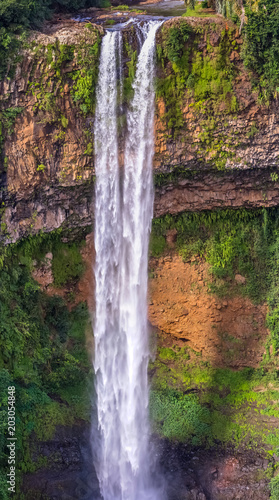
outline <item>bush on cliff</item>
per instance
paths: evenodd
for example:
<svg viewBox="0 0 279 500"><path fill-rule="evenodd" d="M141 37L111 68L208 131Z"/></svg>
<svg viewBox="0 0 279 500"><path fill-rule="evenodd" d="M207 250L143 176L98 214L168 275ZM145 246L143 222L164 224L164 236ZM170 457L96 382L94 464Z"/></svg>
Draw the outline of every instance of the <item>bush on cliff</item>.
<svg viewBox="0 0 279 500"><path fill-rule="evenodd" d="M245 32L243 54L245 63L248 68L254 70L260 76L260 80L255 76L255 83L260 89L260 96L267 101L272 95L279 92L279 0L260 0L257 9L253 8L248 4L246 8L247 22L245 26Z"/></svg>

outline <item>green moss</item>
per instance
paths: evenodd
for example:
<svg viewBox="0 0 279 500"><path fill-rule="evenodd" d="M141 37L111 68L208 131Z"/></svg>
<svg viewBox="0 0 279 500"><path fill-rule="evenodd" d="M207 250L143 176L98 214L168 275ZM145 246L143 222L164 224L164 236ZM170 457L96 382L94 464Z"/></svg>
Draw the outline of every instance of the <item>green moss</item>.
<svg viewBox="0 0 279 500"><path fill-rule="evenodd" d="M186 43L189 39L193 32L191 27L186 21L185 23L181 22L177 28L177 26L173 26L168 29L167 30L164 26L162 31L163 39L163 51L164 57L167 57L171 62L176 63L182 68L183 64L180 60L183 55Z"/></svg>
<svg viewBox="0 0 279 500"><path fill-rule="evenodd" d="M157 97L163 99L166 111L161 119L169 133L175 137L180 134L182 128L187 129L188 124L183 115L183 108L187 106L192 115L191 121L202 128L199 138L199 151L195 153L197 157L210 163L218 169L223 169L227 161L235 156L236 139L230 132L219 134L220 124L225 122L225 115L234 115L238 109L238 104L233 84L237 71L230 59L231 52L237 50L234 39L235 31L225 30L220 33L218 46L211 46L210 39L214 27L202 29L201 34L197 27L194 31L186 22L178 24L180 25L162 28L161 41L157 47L157 58L161 67L160 76L157 80L156 91ZM199 44L203 44L206 39L206 52L199 49Z"/></svg>
<svg viewBox="0 0 279 500"><path fill-rule="evenodd" d="M54 279L54 284L59 287L63 286L72 282L76 282L80 277L84 269L81 255L78 248L75 244L71 245L63 244L61 243L55 247L53 254L52 266L52 270Z"/></svg>
<svg viewBox="0 0 279 500"><path fill-rule="evenodd" d="M177 228L177 248L185 259L195 255L207 260L211 266L212 280L210 294L227 295L231 293L247 295L257 303L267 301L269 305L267 324L271 332L266 348L267 353L259 369L248 368L236 371L212 367L208 362L204 362L199 354L186 347L182 349L174 344L171 348L159 348L156 361L151 365L152 381L151 414L155 430L165 437L201 446L231 445L237 448L253 449L260 453L279 456L279 435L278 431L279 415L277 404L279 393L278 365L279 343L279 307L278 302L279 292L279 264L278 209L265 209L256 211L240 210L222 210L214 212L187 213L174 217L169 216L153 221L153 230L155 234L165 236L168 229ZM241 345L237 338L217 329L217 333L227 345L227 360L231 362ZM234 276L237 271L246 277L246 282L243 286L234 284Z"/></svg>
<svg viewBox="0 0 279 500"><path fill-rule="evenodd" d="M113 25L117 22L116 21L112 19L107 19L105 24L108 25Z"/></svg>
<svg viewBox="0 0 279 500"><path fill-rule="evenodd" d="M265 375L261 370L245 369L236 372L229 369L216 369L205 363L188 349L181 350L175 345L172 349L160 349L157 360L150 366L154 375L152 383L150 410L155 430L165 437L194 445L210 447L219 443L223 445L230 444L237 448L242 446L262 452L273 454L278 451L278 441L277 430L271 431L273 423L270 417L277 417L275 401L279 398L279 381L271 375ZM263 392L258 391L259 385L267 389Z"/></svg>
<svg viewBox="0 0 279 500"><path fill-rule="evenodd" d="M62 70L65 67L66 63L70 62L74 59L75 46L71 45L62 44L57 40L55 44L49 44L47 47L47 63L55 73L56 78L61 78L62 74Z"/></svg>
<svg viewBox="0 0 279 500"><path fill-rule="evenodd" d="M37 166L37 171L44 171L46 167L44 166L46 165L40 164Z"/></svg>
<svg viewBox="0 0 279 500"><path fill-rule="evenodd" d="M215 16L216 15L211 12L209 13L205 10L203 9L207 9L207 2L201 2L201 4L199 3L196 4L194 8L188 7L185 13L181 15L183 16L181 17L199 17L204 18L209 17L211 18Z"/></svg>
<svg viewBox="0 0 279 500"><path fill-rule="evenodd" d="M278 46L279 19L278 12L279 4L278 0L268 0L267 2L260 0L257 2L253 2L245 7L245 11L247 22L244 27L244 42L242 50L242 55L245 66L254 72L251 75L252 82L254 89L258 94L259 103L265 103L267 104L277 96L279 89L279 69Z"/></svg>
<svg viewBox="0 0 279 500"><path fill-rule="evenodd" d="M270 483L270 487L271 493L270 500L278 500L279 496L279 476L278 474L273 478L272 479Z"/></svg>
<svg viewBox="0 0 279 500"><path fill-rule="evenodd" d="M209 411L204 407L199 404L198 399L195 395L185 395L173 390L151 392L150 401L150 411L151 417L156 427L157 432L159 432L165 437L171 440L177 440L194 444L192 445L200 444L208 433Z"/></svg>
<svg viewBox="0 0 279 500"><path fill-rule="evenodd" d="M137 51L133 49L131 45L127 42L126 42L124 46L126 55L129 60L127 61L128 75L124 78L123 87L123 94L124 102L128 103L132 98L134 93L132 85L135 76L137 59Z"/></svg>
<svg viewBox="0 0 279 500"><path fill-rule="evenodd" d="M71 95L74 101L85 116L93 112L95 101L95 89L97 81L98 69L98 63L100 40L99 32L91 24L86 29L85 38L77 43L77 45L70 45L62 44L58 41L54 44L49 44L46 48L42 46L35 49L33 69L29 83L29 88L36 100L34 108L38 113L41 112L41 122L53 124L62 128L61 132L68 127L68 120L61 110L60 100L64 91L65 85L69 86ZM51 75L46 78L45 73L41 70L39 77L35 78L36 72L35 72L39 60L42 67L42 61L45 61L47 72ZM57 140L61 139L58 133ZM74 68L72 72L70 68Z"/></svg>
<svg viewBox="0 0 279 500"><path fill-rule="evenodd" d="M4 109L0 110L0 156L2 151L2 150L6 136L9 135L13 134L14 130L15 121L18 115L19 115L23 112L23 108L21 107L11 107ZM7 165L7 159L5 163L5 157L4 160L4 168L6 171Z"/></svg>
<svg viewBox="0 0 279 500"><path fill-rule="evenodd" d="M86 115L93 112L95 104L95 91L98 75L98 64L100 44L101 39L98 31L94 31L94 42L91 46L87 44L80 48L77 60L80 68L72 73L72 78L74 82L71 93L75 102L79 104L80 109L84 115Z"/></svg>

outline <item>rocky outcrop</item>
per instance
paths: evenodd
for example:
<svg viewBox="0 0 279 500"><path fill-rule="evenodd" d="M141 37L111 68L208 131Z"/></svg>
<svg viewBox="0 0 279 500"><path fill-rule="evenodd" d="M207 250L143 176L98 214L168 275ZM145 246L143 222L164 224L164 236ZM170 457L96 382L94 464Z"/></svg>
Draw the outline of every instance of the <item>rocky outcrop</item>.
<svg viewBox="0 0 279 500"><path fill-rule="evenodd" d="M243 207L247 208L270 207L278 206L279 200L279 188L278 177L274 169L246 169L244 170L236 170L216 172L217 171L210 171L188 174L186 178L181 176L173 181L171 180L164 185L156 188L154 208L154 213L156 217L164 215L167 213L176 214L187 210L191 211L210 210L220 208L239 208Z"/></svg>
<svg viewBox="0 0 279 500"><path fill-rule="evenodd" d="M269 500L269 494L268 480L265 474L269 465L268 460L251 452L241 453L226 450L188 450L186 446L171 444L167 442L160 444L163 450L162 457L162 465L168 486L169 493L168 500L180 499L187 500Z"/></svg>
<svg viewBox="0 0 279 500"><path fill-rule="evenodd" d="M93 216L94 166L92 126L94 117L93 106L95 85L98 68L98 48L103 30L98 26L69 21L54 26L45 33L34 33L12 80L0 82L2 122L1 211L2 239L11 242L40 230L50 231L59 227L73 228L91 225ZM230 113L219 109L217 118L205 119L203 109L196 105L190 91L179 97L181 109L180 127L170 126L167 118L171 108L166 99L157 98L154 168L156 188L155 205L155 216L187 210L198 210L234 207L277 206L279 199L277 164L279 153L279 135L278 102L260 106L239 56L240 39L237 31L232 31L229 58L234 70L233 90L239 109ZM201 57L208 58L210 54L202 36L216 50L222 42L221 33L225 22L219 18L200 20L205 35L195 35L192 50L200 50ZM165 75L158 65L158 78L162 79L173 70L167 65ZM172 27L174 22L169 20L165 27ZM209 104L204 100L203 108ZM158 33L158 43L162 42Z"/></svg>
<svg viewBox="0 0 279 500"><path fill-rule="evenodd" d="M60 499L77 500L85 500L91 498L95 500L100 500L98 482L93 466L90 444L90 425L82 423L71 427L57 426L55 434L51 440L42 442L34 441L33 444L35 450L33 454L33 460L43 459L47 466L41 468L35 473L30 473L25 475L21 491L30 500L56 500Z"/></svg>
<svg viewBox="0 0 279 500"><path fill-rule="evenodd" d="M266 474L269 464L268 460L249 451L240 453L236 453L232 451L218 450L188 449L187 446L174 444L166 440L159 440L155 438L153 443L159 460L160 471L157 476L162 475L167 500L268 500L269 496L268 479ZM90 447L90 430L88 424L84 427L77 426L71 427L58 427L54 437L49 441L36 443L36 454L48 461L48 468L42 468L34 473L26 474L20 492L27 494L29 500L56 500L60 499L77 500L100 500L97 477L92 464L92 457Z"/></svg>

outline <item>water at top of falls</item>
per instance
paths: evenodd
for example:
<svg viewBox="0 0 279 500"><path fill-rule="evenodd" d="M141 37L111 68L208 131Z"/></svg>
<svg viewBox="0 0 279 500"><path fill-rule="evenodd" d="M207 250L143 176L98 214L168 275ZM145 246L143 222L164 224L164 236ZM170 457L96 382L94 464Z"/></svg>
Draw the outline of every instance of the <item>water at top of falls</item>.
<svg viewBox="0 0 279 500"><path fill-rule="evenodd" d="M94 326L95 348L94 362L99 436L98 445L93 435L93 454L103 500L163 500L163 494L153 484L151 475L152 459L149 452L148 387L147 371L149 358L149 349L147 319L147 279L148 247L153 208L152 162L154 143L153 131L154 123L154 81L155 34L161 22L150 21L141 26L142 43L140 49L133 88L134 96L127 112L127 130L125 135L124 174L123 185L121 189L118 159L117 106L119 87L121 95L122 83L117 85L117 75L123 73L117 69L121 61L122 31L108 31L102 41L98 82L95 127L96 174L95 237L96 258L95 269L96 291L96 310Z"/></svg>

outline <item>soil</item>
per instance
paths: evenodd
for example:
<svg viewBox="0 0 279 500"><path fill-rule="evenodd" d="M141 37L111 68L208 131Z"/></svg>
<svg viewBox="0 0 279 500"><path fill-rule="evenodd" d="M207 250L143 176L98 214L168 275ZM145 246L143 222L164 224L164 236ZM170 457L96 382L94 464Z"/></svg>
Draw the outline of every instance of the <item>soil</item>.
<svg viewBox="0 0 279 500"><path fill-rule="evenodd" d="M266 340L268 333L265 323L267 304L255 305L247 298L239 296L226 297L221 299L209 293L210 274L208 265L203 260L193 257L189 262L183 262L181 257L175 253L158 259L153 259L150 263L153 278L150 279L149 294L149 322L159 330L159 343L170 348L174 344L183 345L187 344L193 350L200 353L203 359L208 360L215 366L236 368L249 367L258 367L264 353ZM239 285L236 280L232 285L232 290L236 291Z"/></svg>

